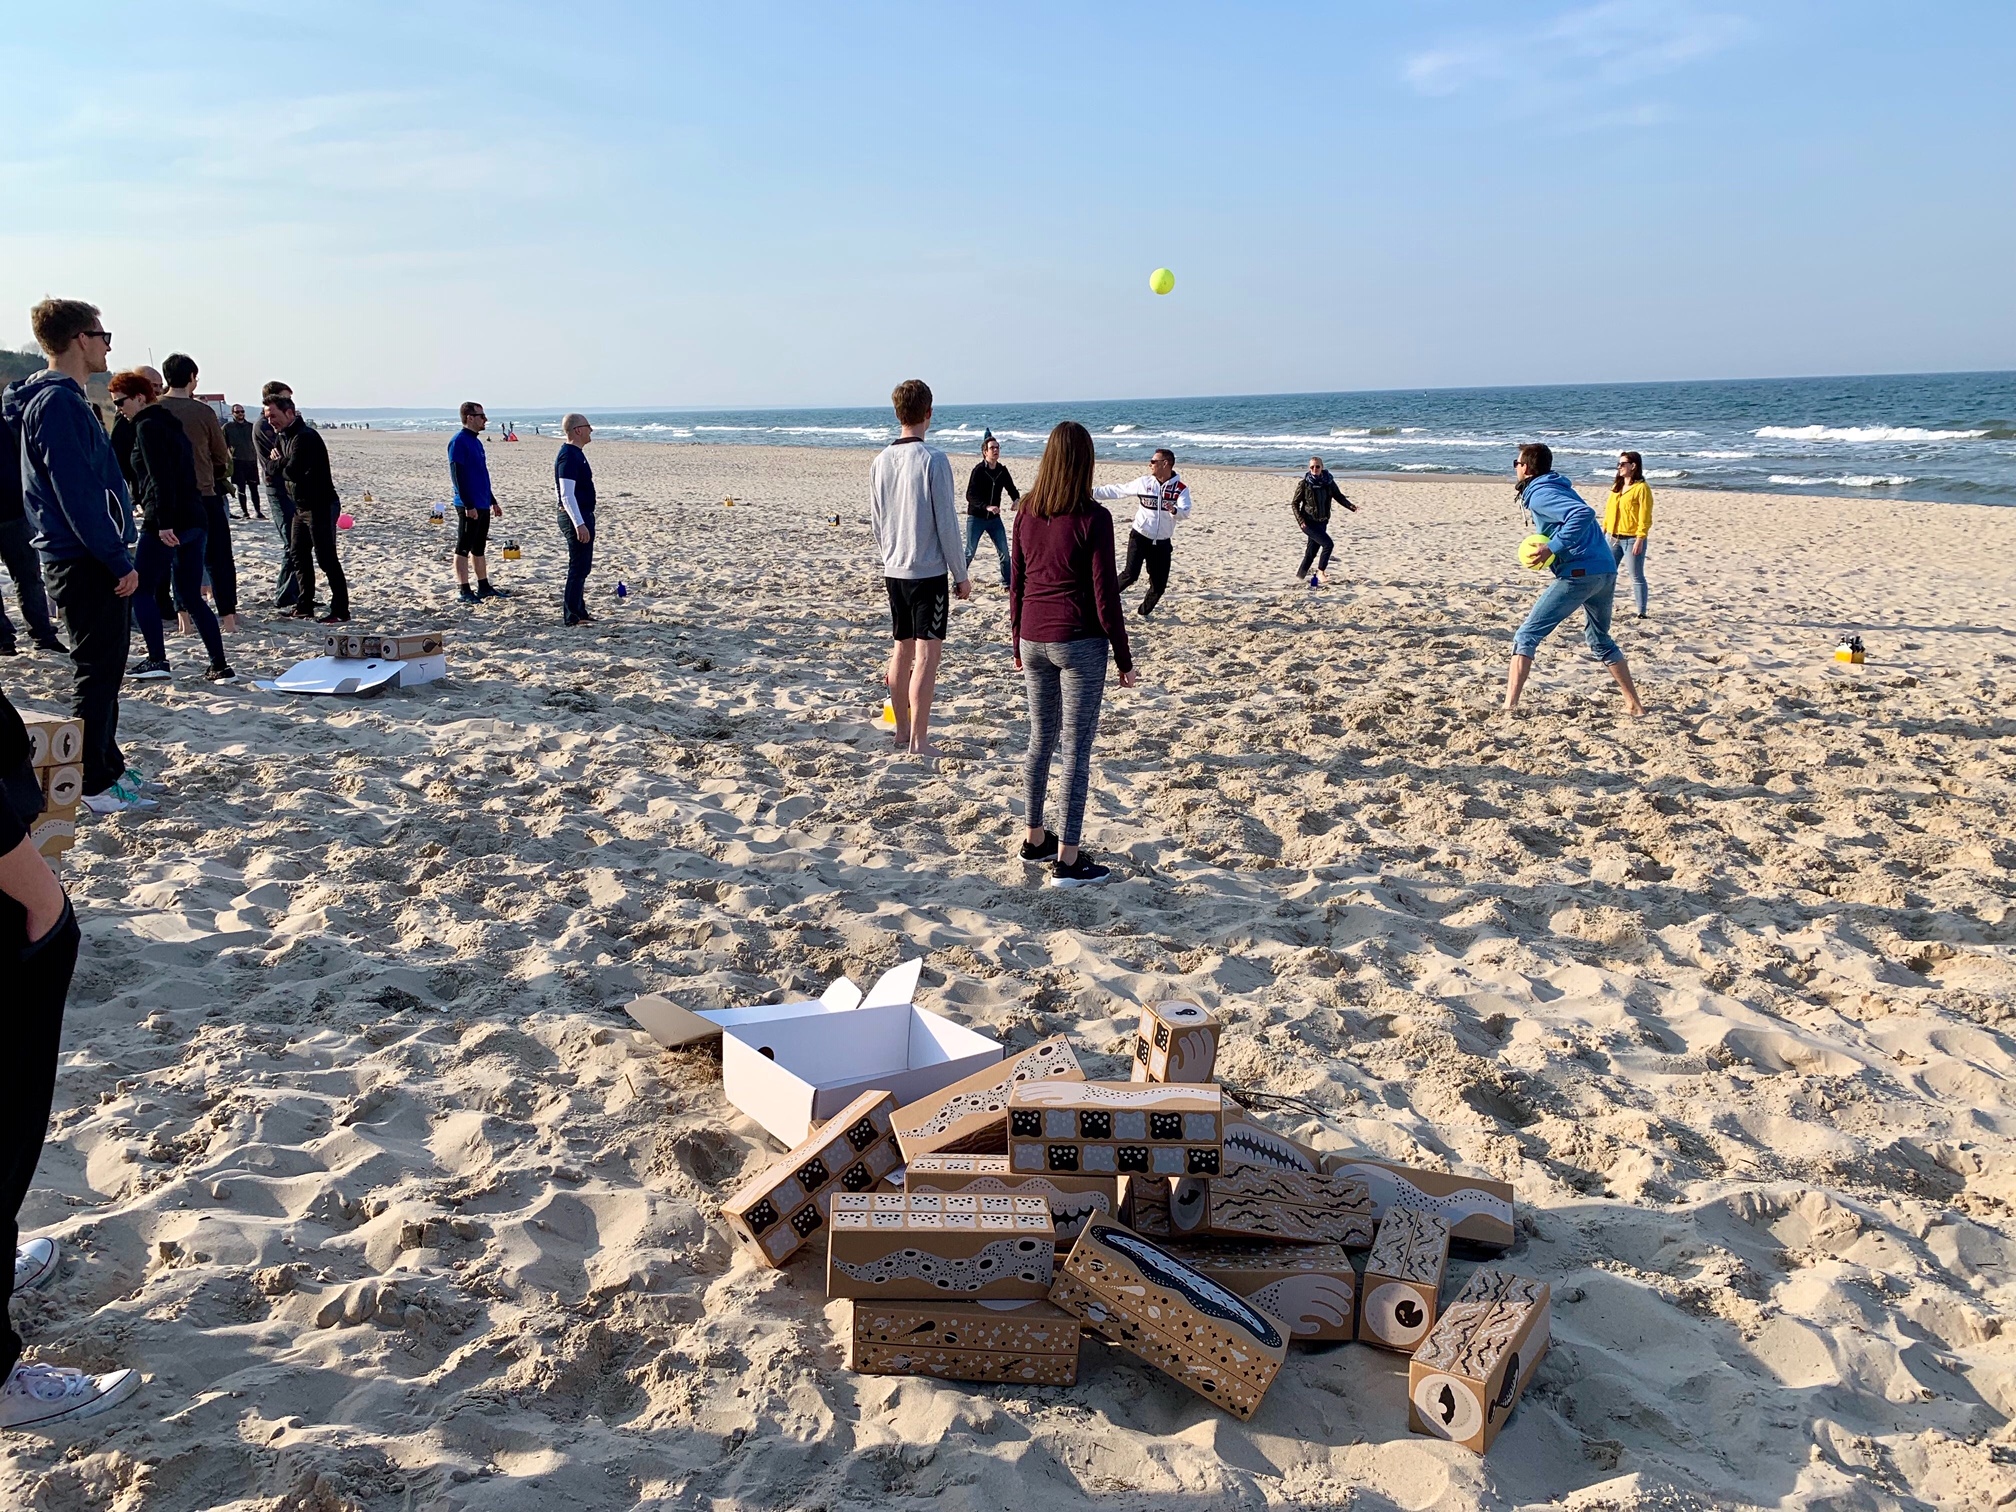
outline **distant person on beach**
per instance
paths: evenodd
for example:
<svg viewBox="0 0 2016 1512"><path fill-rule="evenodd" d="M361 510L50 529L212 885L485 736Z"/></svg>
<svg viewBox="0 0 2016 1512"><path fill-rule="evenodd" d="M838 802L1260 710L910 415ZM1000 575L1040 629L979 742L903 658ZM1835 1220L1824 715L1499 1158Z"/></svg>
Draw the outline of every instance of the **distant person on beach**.
<svg viewBox="0 0 2016 1512"><path fill-rule="evenodd" d="M1305 551L1296 575L1298 581L1306 579L1312 587L1323 587L1333 550L1333 542L1328 530L1332 503L1341 504L1347 511L1356 512L1357 507L1344 495L1320 456L1310 456L1307 473L1298 481L1290 507L1306 539ZM1311 573L1312 561L1316 570Z"/></svg>
<svg viewBox="0 0 2016 1512"><path fill-rule="evenodd" d="M292 554L301 595L292 611L293 617L315 619L316 573L318 562L330 588L330 612L319 619L320 624L346 623L351 617L346 579L338 555L336 522L341 505L333 480L326 445L318 431L303 420L291 394L276 394L263 405L266 419L276 434L282 474L293 508Z"/></svg>
<svg viewBox="0 0 2016 1512"><path fill-rule="evenodd" d="M26 512L74 665L70 713L83 722L82 801L95 814L154 806L140 791L144 778L129 768L117 740L119 697L130 649L131 599L140 582L133 558L137 536L127 484L103 424L84 398L89 377L107 371L112 340L95 307L83 301L48 299L33 308L30 322L50 367L8 386L0 403L8 428L20 439Z"/></svg>
<svg viewBox="0 0 2016 1512"><path fill-rule="evenodd" d="M1031 724L1024 766L1025 830L1021 852L1024 862L1052 861L1048 886L1068 888L1106 883L1112 873L1079 847L1089 790L1091 754L1101 709L1109 653L1126 688L1136 682L1115 569L1115 528L1110 513L1093 499L1094 443L1084 426L1066 420L1051 431L1028 497L1018 510L1009 598L1010 637L1017 669L1023 672ZM1043 828L1048 779L1062 739L1062 824L1056 833Z"/></svg>
<svg viewBox="0 0 2016 1512"><path fill-rule="evenodd" d="M225 657L218 621L200 592L205 562L206 507L198 477L198 461L181 419L168 409L146 374L127 370L110 379L110 392L123 418L132 421L134 498L142 519L135 557L141 580L132 609L148 653L127 671L133 680L164 680L171 676L157 591L162 580L173 578L175 594L201 638L211 660L205 677L214 683L236 679Z"/></svg>
<svg viewBox="0 0 2016 1512"><path fill-rule="evenodd" d="M1093 499L1107 501L1131 498L1139 500L1129 537L1125 567L1117 579L1122 592L1131 588L1138 579L1145 563L1151 585L1137 612L1148 618L1167 590L1176 522L1192 513L1192 500L1187 486L1176 472L1174 453L1163 447L1153 453L1150 472L1124 485L1101 486L1092 490Z"/></svg>
<svg viewBox="0 0 2016 1512"><path fill-rule="evenodd" d="M21 469L20 438L0 416L0 559L13 583L30 639L38 649L60 653L64 649L53 624L43 581L40 561L32 544L33 533L27 520ZM0 657L19 654L15 628L0 601Z"/></svg>
<svg viewBox="0 0 2016 1512"><path fill-rule="evenodd" d="M63 888L30 837L29 827L42 810L42 793L31 762L29 733L14 706L0 693L0 960L7 961L7 1053L0 1074L0 1267L0 1364L0 1430L43 1431L57 1424L89 1418L127 1399L140 1387L140 1373L129 1368L101 1374L21 1360L23 1341L8 1317L13 1294L46 1286L62 1267L58 1243L46 1235L21 1244L19 1216L45 1143L57 1076L64 1007L81 946L80 926Z"/></svg>
<svg viewBox="0 0 2016 1512"><path fill-rule="evenodd" d="M1515 710L1540 643L1579 607L1584 612L1584 638L1592 654L1601 660L1624 694L1628 712L1635 716L1644 712L1623 653L1609 633L1616 577L1615 565L1594 512L1564 476L1554 471L1551 449L1540 442L1520 446L1514 472L1516 496L1528 515L1534 532L1547 537L1554 580L1542 593L1516 632L1504 703L1507 713Z"/></svg>
<svg viewBox="0 0 2016 1512"><path fill-rule="evenodd" d="M158 404L180 421L189 437L195 456L195 471L204 521L205 562L216 611L225 632L237 632L237 577L228 503L234 466L232 453L213 407L193 396L199 370L194 360L178 352L165 359L161 370L169 388ZM181 604L185 616L194 613L192 604ZM181 575L175 574L179 597Z"/></svg>
<svg viewBox="0 0 2016 1512"><path fill-rule="evenodd" d="M247 417L242 403L231 405L231 419L223 425L223 432L232 457L232 477L240 518L265 517L261 501L255 426Z"/></svg>
<svg viewBox="0 0 2016 1512"><path fill-rule="evenodd" d="M487 542L493 513L499 519L505 514L492 489L482 435L488 421L482 404L470 400L460 406L461 427L448 445L448 454L458 527L453 564L461 601L472 605L483 599L508 596L490 584L487 573ZM476 580L473 589L470 580L472 561Z"/></svg>
<svg viewBox="0 0 2016 1512"><path fill-rule="evenodd" d="M1628 574L1633 588L1637 618L1647 616L1649 592L1645 572L1645 558L1653 512L1653 495L1644 477L1642 455L1634 450L1622 452L1604 511L1603 526L1614 560L1620 570Z"/></svg>
<svg viewBox="0 0 2016 1512"><path fill-rule="evenodd" d="M272 511L271 517L280 540L281 562L276 586L275 607L289 608L299 603L300 594L299 580L295 570L292 545L295 510L287 490L283 469L283 456L278 435L267 416L265 405L275 397L292 395L291 386L276 380L261 386L262 418L255 424L254 437L266 496Z"/></svg>
<svg viewBox="0 0 2016 1512"><path fill-rule="evenodd" d="M872 463L870 485L871 524L882 559L894 643L885 678L894 715L896 748L924 758L938 754L928 739L930 713L949 617L948 574L957 579L952 591L961 601L971 597L971 584L963 555L950 460L924 440L933 416L933 391L919 379L898 383L891 396L901 433Z"/></svg>
<svg viewBox="0 0 2016 1512"><path fill-rule="evenodd" d="M1001 497L1004 492L1018 503L1021 496L1006 466L1000 462L1000 446L989 430L983 438L982 459L972 470L966 490L967 514L965 560L969 569L982 538L991 540L999 558L1002 586L1009 586L1011 556L1008 538L1001 512Z"/></svg>
<svg viewBox="0 0 2016 1512"><path fill-rule="evenodd" d="M570 412L561 423L566 440L555 455L555 479L560 512L559 526L569 557L563 597L563 623L569 627L595 623L585 604L585 584L592 567L596 523L595 516L596 497L592 469L583 450L592 440L592 426L584 415Z"/></svg>

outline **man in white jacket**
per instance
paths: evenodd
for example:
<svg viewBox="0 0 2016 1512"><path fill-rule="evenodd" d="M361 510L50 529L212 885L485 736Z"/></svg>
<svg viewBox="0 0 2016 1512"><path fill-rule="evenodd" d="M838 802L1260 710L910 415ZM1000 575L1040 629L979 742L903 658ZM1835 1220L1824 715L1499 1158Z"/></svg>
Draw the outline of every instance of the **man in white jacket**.
<svg viewBox="0 0 2016 1512"><path fill-rule="evenodd" d="M1173 452L1160 448L1152 455L1150 472L1126 484L1095 487L1093 498L1108 501L1132 498L1139 501L1128 541L1125 567L1117 582L1123 592L1137 581L1145 564L1151 585L1137 612L1143 617L1149 616L1167 589L1176 521L1190 515L1193 501L1187 486L1176 472Z"/></svg>

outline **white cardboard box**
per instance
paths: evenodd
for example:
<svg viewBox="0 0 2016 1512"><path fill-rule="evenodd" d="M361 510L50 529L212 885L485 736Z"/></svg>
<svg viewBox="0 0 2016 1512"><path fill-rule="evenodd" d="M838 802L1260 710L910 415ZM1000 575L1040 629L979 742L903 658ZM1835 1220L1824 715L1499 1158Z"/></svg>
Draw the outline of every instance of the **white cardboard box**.
<svg viewBox="0 0 2016 1512"><path fill-rule="evenodd" d="M865 998L858 986L844 976L833 981L819 999L725 1009L686 1010L661 994L643 994L626 1005L627 1013L662 1046L669 1049L720 1036L724 1027L815 1014L849 1012L857 1008L911 1000L921 972L921 960L906 963L885 974Z"/></svg>

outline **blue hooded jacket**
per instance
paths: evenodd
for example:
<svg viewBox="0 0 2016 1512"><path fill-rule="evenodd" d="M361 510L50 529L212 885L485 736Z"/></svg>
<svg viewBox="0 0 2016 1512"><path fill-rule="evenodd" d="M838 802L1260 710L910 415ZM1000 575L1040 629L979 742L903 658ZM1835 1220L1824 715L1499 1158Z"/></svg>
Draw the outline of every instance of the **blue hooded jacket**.
<svg viewBox="0 0 2016 1512"><path fill-rule="evenodd" d="M1563 475L1552 471L1529 480L1519 498L1530 517L1535 531L1548 537L1554 554L1552 573L1561 578L1616 574L1616 564L1592 507L1581 498Z"/></svg>
<svg viewBox="0 0 2016 1512"><path fill-rule="evenodd" d="M132 571L137 532L127 485L104 428L86 402L83 389L69 376L49 369L10 384L0 396L0 417L20 445L25 510L35 546L46 563L94 559L121 579Z"/></svg>

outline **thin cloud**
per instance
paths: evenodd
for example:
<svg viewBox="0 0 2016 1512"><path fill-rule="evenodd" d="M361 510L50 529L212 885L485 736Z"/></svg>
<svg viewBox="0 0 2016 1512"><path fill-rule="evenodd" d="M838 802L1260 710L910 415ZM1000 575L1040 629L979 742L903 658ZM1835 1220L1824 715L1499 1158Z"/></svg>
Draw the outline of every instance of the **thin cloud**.
<svg viewBox="0 0 2016 1512"><path fill-rule="evenodd" d="M1628 66L1639 78L1671 72L1725 50L1740 41L1750 28L1744 18L1671 0L1606 0L1598 4L1566 12L1536 27L1469 33L1412 55L1403 64L1401 77L1419 93L1433 97L1453 96L1481 88L1504 91L1520 102L1538 101L1568 78L1579 78L1605 66Z"/></svg>

